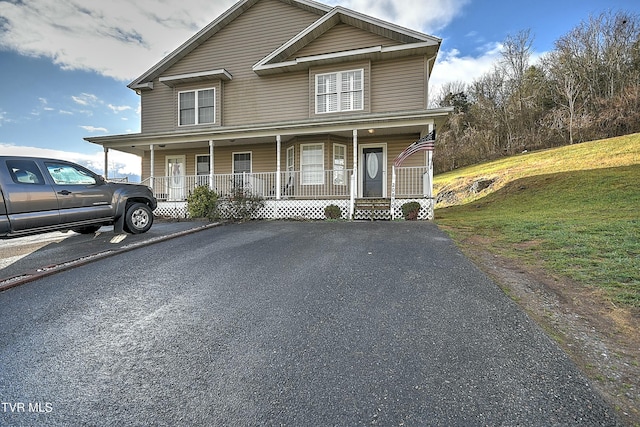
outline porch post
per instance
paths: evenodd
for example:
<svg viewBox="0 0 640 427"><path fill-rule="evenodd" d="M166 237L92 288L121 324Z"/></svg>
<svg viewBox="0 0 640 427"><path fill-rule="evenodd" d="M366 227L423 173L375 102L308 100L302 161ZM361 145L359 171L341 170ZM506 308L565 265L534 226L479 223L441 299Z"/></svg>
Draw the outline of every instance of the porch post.
<svg viewBox="0 0 640 427"><path fill-rule="evenodd" d="M154 181L155 175L155 165L154 167L155 159L155 153L154 146L152 143L150 146L150 186L154 192L155 193Z"/></svg>
<svg viewBox="0 0 640 427"><path fill-rule="evenodd" d="M358 163L358 133L357 129L353 129L353 170L351 178L351 195L350 199L349 216L352 220L354 216L355 204L355 199L358 193L357 179L358 175L357 167Z"/></svg>
<svg viewBox="0 0 640 427"><path fill-rule="evenodd" d="M277 155L276 164L276 189L275 193L276 197L276 201L281 199L281 135L276 135L276 151Z"/></svg>
<svg viewBox="0 0 640 427"><path fill-rule="evenodd" d="M390 205L391 215L391 220L394 220L394 207L395 203L396 187L396 173L395 164L392 164L392 174L391 195L391 201Z"/></svg>
<svg viewBox="0 0 640 427"><path fill-rule="evenodd" d="M108 178L108 156L109 148L105 146L104 149L104 177L106 181Z"/></svg>
<svg viewBox="0 0 640 427"><path fill-rule="evenodd" d="M209 140L209 158L210 156L209 163L210 163L209 168L209 186L210 190L214 190L214 142L213 140Z"/></svg>
<svg viewBox="0 0 640 427"><path fill-rule="evenodd" d="M428 181L429 181L427 189L423 189L428 193L426 195L430 202L430 217L432 218L434 217L435 201L433 197L433 177L434 173L433 166L433 150L427 150L427 165ZM434 132L434 124L429 124L429 133Z"/></svg>

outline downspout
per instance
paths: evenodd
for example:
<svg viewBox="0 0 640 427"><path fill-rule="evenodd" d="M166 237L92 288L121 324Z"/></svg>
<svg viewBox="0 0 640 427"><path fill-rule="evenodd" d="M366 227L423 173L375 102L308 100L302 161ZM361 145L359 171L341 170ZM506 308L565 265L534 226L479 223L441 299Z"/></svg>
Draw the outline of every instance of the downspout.
<svg viewBox="0 0 640 427"><path fill-rule="evenodd" d="M426 94L425 103L425 108L428 109L429 107L429 92L430 68L430 64L433 60L434 63L437 57L437 54L431 58L427 59L426 64L426 83L425 96Z"/></svg>

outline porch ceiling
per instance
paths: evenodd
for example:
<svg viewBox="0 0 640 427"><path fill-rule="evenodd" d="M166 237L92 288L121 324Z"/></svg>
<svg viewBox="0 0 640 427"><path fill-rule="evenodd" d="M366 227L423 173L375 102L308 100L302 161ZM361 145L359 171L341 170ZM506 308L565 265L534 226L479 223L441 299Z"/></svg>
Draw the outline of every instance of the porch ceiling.
<svg viewBox="0 0 640 427"><path fill-rule="evenodd" d="M154 145L155 149L173 148L186 144L194 148L207 147L210 140L217 146L274 143L277 135L281 135L281 141L285 143L295 137L304 135L325 134L346 138L352 138L353 130L358 130L359 137L392 135L400 133L405 134L416 134L425 133L429 124L438 125L444 121L452 108L440 108L432 110L343 117L335 117L330 120L326 119L243 126L194 128L189 131L117 135L98 137L85 137L86 141L112 149L139 155L148 150L150 145Z"/></svg>

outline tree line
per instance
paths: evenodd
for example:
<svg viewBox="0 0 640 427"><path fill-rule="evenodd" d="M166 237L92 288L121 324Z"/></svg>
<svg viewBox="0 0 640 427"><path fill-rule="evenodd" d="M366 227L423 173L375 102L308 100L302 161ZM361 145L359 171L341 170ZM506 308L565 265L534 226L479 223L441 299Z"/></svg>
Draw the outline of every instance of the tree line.
<svg viewBox="0 0 640 427"><path fill-rule="evenodd" d="M435 106L455 108L446 124L438 130L437 154L434 158L436 172L441 172L499 157L534 150L640 132L640 21L637 14L621 12L606 12L582 22L555 42L554 49L533 63L532 58L533 39L530 30L524 30L505 39L500 59L492 70L470 83L451 82L444 85L434 99Z"/></svg>

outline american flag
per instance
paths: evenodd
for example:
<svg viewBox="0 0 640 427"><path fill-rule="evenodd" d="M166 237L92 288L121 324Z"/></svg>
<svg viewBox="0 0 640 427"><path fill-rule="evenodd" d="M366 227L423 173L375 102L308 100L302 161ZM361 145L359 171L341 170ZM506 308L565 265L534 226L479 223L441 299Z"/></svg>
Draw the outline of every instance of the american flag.
<svg viewBox="0 0 640 427"><path fill-rule="evenodd" d="M394 166L399 167L404 160L413 154L419 151L433 151L434 147L435 139L435 129L433 131L413 143L398 155L394 161Z"/></svg>

